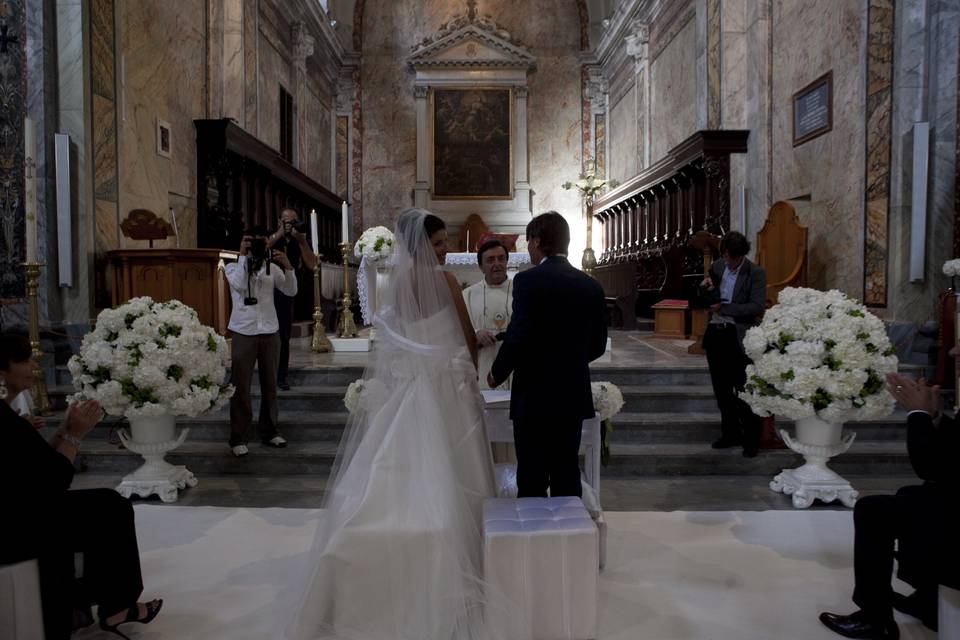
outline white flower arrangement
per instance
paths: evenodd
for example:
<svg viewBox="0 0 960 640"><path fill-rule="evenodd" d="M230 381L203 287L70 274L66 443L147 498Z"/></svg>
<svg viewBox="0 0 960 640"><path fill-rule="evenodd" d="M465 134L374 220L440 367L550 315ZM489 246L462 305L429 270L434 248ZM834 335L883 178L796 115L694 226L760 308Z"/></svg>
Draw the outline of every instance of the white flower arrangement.
<svg viewBox="0 0 960 640"><path fill-rule="evenodd" d="M114 309L106 309L98 315L94 330L83 338L80 351L70 359L68 365L76 391L72 400L96 399L108 414L138 417L169 415L193 417L222 406L234 393L233 386L223 383L229 358L225 339L200 323L196 311L176 300L158 304L148 297L138 297Z"/></svg>
<svg viewBox="0 0 960 640"><path fill-rule="evenodd" d="M394 242L394 235L390 230L382 226L375 226L364 231L356 242L354 250L356 258L366 258L372 261L377 261L385 259L391 255Z"/></svg>
<svg viewBox="0 0 960 640"><path fill-rule="evenodd" d="M788 288L779 293L779 303L767 311L761 324L748 330L743 343L746 354L754 362L746 368L747 382L741 396L759 416L777 415L796 420L815 415L827 422L836 423L882 417L892 413L895 401L885 388L885 374L896 371L898 361L882 321L871 313L860 303L836 290L824 292L806 288Z"/></svg>
<svg viewBox="0 0 960 640"><path fill-rule="evenodd" d="M953 277L960 276L960 259L953 259L945 262L943 266L943 273L949 277Z"/></svg>
<svg viewBox="0 0 960 640"><path fill-rule="evenodd" d="M518 253L526 253L528 249L528 241L525 235L517 239L514 247L514 251Z"/></svg>
<svg viewBox="0 0 960 640"><path fill-rule="evenodd" d="M383 383L375 379L366 380L361 378L356 380L349 385L343 399L343 402L349 413L353 414L359 411L360 409L369 410L383 404L386 399L386 395L387 389Z"/></svg>
<svg viewBox="0 0 960 640"><path fill-rule="evenodd" d="M612 420L620 411L624 405L624 399L619 387L608 381L591 382L594 408L601 420L601 464L605 466L609 463L610 454L609 439L613 432Z"/></svg>

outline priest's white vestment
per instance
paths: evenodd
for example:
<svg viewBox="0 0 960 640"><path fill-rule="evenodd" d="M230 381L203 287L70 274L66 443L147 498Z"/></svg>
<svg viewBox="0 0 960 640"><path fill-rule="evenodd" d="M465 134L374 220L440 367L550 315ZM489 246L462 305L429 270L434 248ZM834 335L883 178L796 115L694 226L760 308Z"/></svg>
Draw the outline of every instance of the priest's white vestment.
<svg viewBox="0 0 960 640"><path fill-rule="evenodd" d="M486 330L495 335L506 330L512 314L512 281L509 277L506 281L499 285L491 285L483 280L465 289L463 293L474 331ZM481 389L489 389L486 378L501 346L500 341L492 346L479 348L478 361L479 384ZM499 389L510 389L512 375Z"/></svg>

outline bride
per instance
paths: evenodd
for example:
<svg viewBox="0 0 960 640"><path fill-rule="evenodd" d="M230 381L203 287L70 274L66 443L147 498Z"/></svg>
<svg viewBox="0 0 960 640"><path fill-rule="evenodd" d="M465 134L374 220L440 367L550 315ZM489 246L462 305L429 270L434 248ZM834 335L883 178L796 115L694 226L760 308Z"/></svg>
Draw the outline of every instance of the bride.
<svg viewBox="0 0 960 640"><path fill-rule="evenodd" d="M483 499L494 495L493 463L481 413L482 401L477 384L475 339L456 279L439 269L446 255L446 230L443 221L423 209L407 209L398 217L391 265L377 318L378 340L365 374L360 408L351 415L338 452L314 546L316 567L289 635L295 639L334 638L357 640L468 640L484 638L481 513Z"/></svg>

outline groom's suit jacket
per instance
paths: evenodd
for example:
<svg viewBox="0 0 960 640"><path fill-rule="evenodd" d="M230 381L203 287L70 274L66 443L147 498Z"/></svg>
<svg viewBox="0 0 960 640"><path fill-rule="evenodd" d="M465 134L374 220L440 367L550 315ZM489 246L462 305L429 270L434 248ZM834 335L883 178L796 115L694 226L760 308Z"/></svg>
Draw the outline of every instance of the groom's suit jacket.
<svg viewBox="0 0 960 640"><path fill-rule="evenodd" d="M594 414L590 381L589 363L604 354L607 339L606 312L603 289L595 280L570 265L566 258L555 255L532 269L516 274L513 283L513 311L503 344L491 368L495 381L500 384L513 372L510 416L513 421L550 418L591 418Z"/></svg>

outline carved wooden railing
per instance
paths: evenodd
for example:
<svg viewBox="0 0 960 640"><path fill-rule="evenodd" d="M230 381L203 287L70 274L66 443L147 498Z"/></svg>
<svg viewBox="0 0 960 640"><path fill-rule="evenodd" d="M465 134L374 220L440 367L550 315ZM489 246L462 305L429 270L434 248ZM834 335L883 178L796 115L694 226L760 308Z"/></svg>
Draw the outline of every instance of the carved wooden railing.
<svg viewBox="0 0 960 640"><path fill-rule="evenodd" d="M729 154L746 152L748 131L700 131L669 151L666 157L597 200L593 205L593 213L601 244L595 276L604 287L609 301L635 300L634 308L622 311L619 321L624 328L633 328L637 314L648 315L650 305L667 298L689 298L702 274L702 254L687 244L699 229L719 235L730 229L730 193Z"/></svg>
<svg viewBox="0 0 960 640"><path fill-rule="evenodd" d="M325 261L340 263L340 252L337 246L341 239L341 209L342 199L291 165L275 150L259 140L228 119L194 120L197 132L198 183L198 247L237 250L245 227L255 224L262 224L271 230L276 228L279 214L285 208L295 209L303 222L309 222L310 210L316 210L318 217L318 241Z"/></svg>

